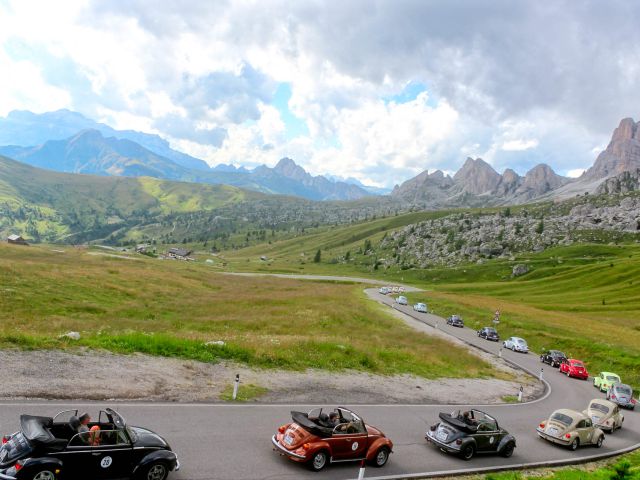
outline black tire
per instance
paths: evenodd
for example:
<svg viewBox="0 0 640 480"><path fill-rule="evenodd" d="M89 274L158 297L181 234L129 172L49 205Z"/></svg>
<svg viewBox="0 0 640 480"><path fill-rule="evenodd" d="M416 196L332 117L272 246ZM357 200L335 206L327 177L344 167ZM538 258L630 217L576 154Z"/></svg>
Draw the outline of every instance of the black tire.
<svg viewBox="0 0 640 480"><path fill-rule="evenodd" d="M324 469L329 462L329 457L326 451L322 450L316 452L308 464L309 468L313 471L318 472Z"/></svg>
<svg viewBox="0 0 640 480"><path fill-rule="evenodd" d="M570 448L572 451L576 451L578 448L580 444L580 442L578 438L575 438L572 443L571 442Z"/></svg>
<svg viewBox="0 0 640 480"><path fill-rule="evenodd" d="M45 467L29 475L29 480L57 480L58 476L55 474L55 469L50 469Z"/></svg>
<svg viewBox="0 0 640 480"><path fill-rule="evenodd" d="M506 458L510 458L513 454L515 447L514 443L513 442L509 442L503 449L500 454L504 457Z"/></svg>
<svg viewBox="0 0 640 480"><path fill-rule="evenodd" d="M601 448L604 440L604 435L601 435L598 439L595 445L595 448ZM613 428L611 431L612 434L613 430Z"/></svg>
<svg viewBox="0 0 640 480"><path fill-rule="evenodd" d="M169 467L166 462L162 461L155 461L142 468L137 478L140 480L166 480L169 474Z"/></svg>
<svg viewBox="0 0 640 480"><path fill-rule="evenodd" d="M371 463L374 467L379 468L383 467L387 463L389 459L390 451L388 447L382 445L376 452Z"/></svg>
<svg viewBox="0 0 640 480"><path fill-rule="evenodd" d="M476 450L474 445L470 443L469 443L463 447L460 453L461 456L464 460L468 461L472 459L475 454L475 450Z"/></svg>

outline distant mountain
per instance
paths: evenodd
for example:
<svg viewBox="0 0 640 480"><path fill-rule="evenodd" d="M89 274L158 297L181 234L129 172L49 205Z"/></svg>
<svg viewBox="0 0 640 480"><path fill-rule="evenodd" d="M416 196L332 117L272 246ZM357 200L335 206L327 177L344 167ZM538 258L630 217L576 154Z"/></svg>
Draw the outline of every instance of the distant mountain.
<svg viewBox="0 0 640 480"><path fill-rule="evenodd" d="M482 206L523 203L537 198L566 184L570 180L556 174L548 165L541 164L529 170L523 178L511 169L506 169L502 175L497 172L486 162L479 158L468 158L452 179L438 170L430 174L426 171L396 187L392 192L392 196L417 204L422 204L428 207L449 207Z"/></svg>
<svg viewBox="0 0 640 480"><path fill-rule="evenodd" d="M172 149L166 141L159 136L133 131L120 131L86 118L80 114L66 110L40 114L22 111L13 111L5 118L0 118L0 146L0 154L39 167L63 172L132 177L147 176L163 179L215 184L227 184L266 193L300 196L312 200L348 200L359 199L373 194L363 188L349 183L331 181L321 176L312 176L290 159L284 159L273 168L264 166L253 170L224 164L211 168L203 161Z"/></svg>
<svg viewBox="0 0 640 480"><path fill-rule="evenodd" d="M0 145L31 146L43 144L51 140L63 140L73 136L84 130L96 130L106 137L128 140L135 142L156 154L165 157L185 168L208 171L210 166L204 161L172 149L167 141L157 135L128 130L116 130L107 125L93 121L76 112L63 109L57 111L37 114L27 111L11 111L6 118L0 118Z"/></svg>
<svg viewBox="0 0 640 480"><path fill-rule="evenodd" d="M273 168L265 166L258 167L251 172L251 178L257 178L256 182L266 186L275 191L289 190L292 194L316 200L355 200L372 195L358 186L341 182L333 182L322 176L312 176L290 158L282 158Z"/></svg>
<svg viewBox="0 0 640 480"><path fill-rule="evenodd" d="M335 175L323 175L328 179L333 182L343 182L349 184L355 185L370 193L374 195L386 195L390 194L392 190L391 188L379 187L364 184L356 178L350 177L345 178Z"/></svg>

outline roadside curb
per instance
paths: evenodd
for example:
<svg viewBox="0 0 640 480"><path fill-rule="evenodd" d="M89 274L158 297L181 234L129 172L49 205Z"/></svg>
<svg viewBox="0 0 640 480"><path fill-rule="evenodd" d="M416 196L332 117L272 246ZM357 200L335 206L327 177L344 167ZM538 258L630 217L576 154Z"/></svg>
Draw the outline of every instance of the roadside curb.
<svg viewBox="0 0 640 480"><path fill-rule="evenodd" d="M571 459L515 464L489 467L447 470L410 474L385 476L367 477L367 480L389 480L420 479L446 477L465 475L484 474L505 471L533 469L548 467L558 467L572 465L576 465L609 458L632 452L640 448L640 443L634 445L620 450Z"/></svg>

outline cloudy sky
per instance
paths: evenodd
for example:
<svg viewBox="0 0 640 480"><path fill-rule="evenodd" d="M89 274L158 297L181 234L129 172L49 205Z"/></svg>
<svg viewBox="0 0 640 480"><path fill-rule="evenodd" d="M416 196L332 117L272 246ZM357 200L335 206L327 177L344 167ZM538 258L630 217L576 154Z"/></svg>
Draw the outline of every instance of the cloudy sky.
<svg viewBox="0 0 640 480"><path fill-rule="evenodd" d="M68 108L117 128L159 133L175 147L214 164L272 165L287 155L313 173L352 176L371 184L389 187L426 169L457 170L467 156L482 157L500 171L508 166L523 174L536 163L545 162L561 173L574 176L591 164L622 117L640 116L640 49L637 42L640 19L640 2L616 1L421 0L227 1L182 0L176 3L147 0L60 1L0 0L0 117L17 108L39 112Z"/></svg>

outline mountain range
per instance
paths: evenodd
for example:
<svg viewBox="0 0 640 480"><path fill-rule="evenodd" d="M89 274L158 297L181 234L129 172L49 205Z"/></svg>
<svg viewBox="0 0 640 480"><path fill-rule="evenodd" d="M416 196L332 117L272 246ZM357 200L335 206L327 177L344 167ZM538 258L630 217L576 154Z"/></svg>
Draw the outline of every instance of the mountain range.
<svg viewBox="0 0 640 480"><path fill-rule="evenodd" d="M149 176L154 178L216 184L227 184L261 192L299 196L313 200L349 200L358 199L375 194L374 190L349 182L333 181L321 176L312 176L290 159L284 158L274 167L261 166L253 170L231 165L220 164L212 168L204 161L172 149L167 141L156 135L128 130L117 130L68 110L59 110L54 112L39 114L23 111L13 111L5 118L0 118L0 146L0 154L42 168L62 172L131 177Z"/></svg>
<svg viewBox="0 0 640 480"><path fill-rule="evenodd" d="M479 158L468 158L460 169L452 177L439 170L431 173L425 171L394 188L391 194L394 198L427 208L463 207L520 204L540 200L568 198L579 194L613 192L619 184L621 190L627 190L634 185L633 173L640 169L640 122L636 123L632 118L624 118L615 130L607 147L597 158L594 164L577 179L568 178L556 174L551 167L545 164L539 164L521 176L511 169L507 169L501 174L495 171L491 165Z"/></svg>

